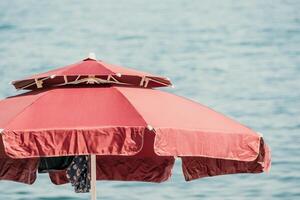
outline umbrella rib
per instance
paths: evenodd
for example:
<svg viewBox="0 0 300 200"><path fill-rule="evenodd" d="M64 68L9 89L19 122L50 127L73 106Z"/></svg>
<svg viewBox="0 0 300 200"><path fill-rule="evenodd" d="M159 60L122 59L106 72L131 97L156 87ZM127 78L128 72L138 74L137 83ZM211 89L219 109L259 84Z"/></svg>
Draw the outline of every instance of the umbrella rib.
<svg viewBox="0 0 300 200"><path fill-rule="evenodd" d="M243 126L253 131L254 132L255 132L254 130L247 126L243 124L242 124L235 119L220 112L215 110L214 109L209 107L205 105L188 98L187 98L183 96L177 95L178 94L167 93L163 91L157 90L158 91L162 93L165 93L172 96L176 96L177 98L181 98L187 101L197 105L200 105L201 107L211 111L219 115L223 116L224 119L228 122L233 122L239 124L241 126Z"/></svg>
<svg viewBox="0 0 300 200"><path fill-rule="evenodd" d="M53 73L51 74L54 74L58 76L64 76L60 74L66 72L68 72L69 68L73 67L73 65L77 65L83 62L82 61L63 67L53 70L51 70L47 72L44 73L51 73L53 71ZM32 77L28 77L30 78L26 78L21 80L12 81L13 86L14 85L19 82L22 81L28 81L33 80L33 81L36 79ZM29 85L27 85L18 89L17 87L18 90L24 89L28 87L29 87ZM50 79L52 75L46 75L45 76L44 78L50 77ZM60 73L55 72L58 71L61 70ZM34 82L30 86L31 86L35 84L35 82Z"/></svg>
<svg viewBox="0 0 300 200"><path fill-rule="evenodd" d="M158 83L163 85L168 86L169 84L163 82L155 79L152 77L148 77L148 78L150 81Z"/></svg>
<svg viewBox="0 0 300 200"><path fill-rule="evenodd" d="M107 80L95 77L96 76L92 77L92 76L90 77L79 79L80 77L79 75L76 79L76 80L68 82L67 78L66 80L65 78L65 83L53 85L56 86L73 85L74 85L86 82L87 83L89 84L90 82L88 81L91 81L91 84L102 84L111 83L123 85L131 85L127 83L120 82L117 80L116 79L112 81L113 80Z"/></svg>
<svg viewBox="0 0 300 200"><path fill-rule="evenodd" d="M150 81L161 84L165 86L169 86L170 85L169 83L165 83L162 81L157 80L153 77L143 76L140 82L140 86L142 86L146 88L147 88Z"/></svg>
<svg viewBox="0 0 300 200"><path fill-rule="evenodd" d="M33 81L34 82L30 83L29 84L17 89L18 90L26 89L27 88L33 85L36 85L37 88L42 88L43 86L42 87L43 81L44 81L51 78L51 76L49 76L44 78L43 78L39 80L38 78L33 79Z"/></svg>
<svg viewBox="0 0 300 200"><path fill-rule="evenodd" d="M111 72L111 74L114 74L115 72L111 70L107 67L105 66L107 65L103 64L98 60L96 60L97 63L107 70Z"/></svg>
<svg viewBox="0 0 300 200"><path fill-rule="evenodd" d="M146 126L146 128L149 124L147 122L140 113L134 106L131 102L126 96L126 95L123 94L121 90L120 91L117 87L113 87L114 89L118 91L118 93L124 97L124 98L130 105L133 109L144 122Z"/></svg>

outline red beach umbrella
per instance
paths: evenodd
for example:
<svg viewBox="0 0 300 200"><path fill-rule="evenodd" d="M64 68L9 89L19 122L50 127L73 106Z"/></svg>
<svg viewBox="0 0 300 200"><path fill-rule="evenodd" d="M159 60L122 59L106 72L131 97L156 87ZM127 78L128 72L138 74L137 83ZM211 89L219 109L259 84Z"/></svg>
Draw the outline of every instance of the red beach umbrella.
<svg viewBox="0 0 300 200"><path fill-rule="evenodd" d="M30 90L40 88L56 87L60 86L69 85L80 85L87 84L86 80L90 80L88 83L92 83L117 85L134 86L138 86L148 88L169 86L172 84L168 78L162 77L139 71L122 67L115 65L109 64L103 61L96 60L95 54L91 53L86 59L79 62L47 72L40 74L34 75L30 77L24 79L18 80L12 82L16 89L25 89Z"/></svg>
<svg viewBox="0 0 300 200"><path fill-rule="evenodd" d="M268 147L264 142L262 135L215 111L196 102L165 92L124 79L121 83L131 83L130 87L123 84L107 82L97 82L97 76L90 76L77 79L79 85L67 81L62 85L58 82L50 82L39 88L35 79L51 76L50 72L28 80L35 81L34 85L29 86L34 90L23 94L6 98L0 102L0 126L1 130L0 153L0 179L16 181L31 184L35 181L40 159L44 157L52 157L82 155L91 155L92 185L92 198L96 199L94 180L111 180L161 182L166 181L171 175L171 171L176 157L181 158L184 177L188 181L199 178L224 174L243 173L257 173L269 170L270 166L270 152ZM68 182L65 170L49 172L53 184L63 184ZM96 69L99 61L85 60L94 67L84 64L76 68L76 76L80 75L78 71L85 70L80 68ZM137 72L134 76L141 81L145 77L151 77ZM164 81L168 80L156 76L155 80ZM17 88L22 81L13 82ZM57 76L59 70L54 70ZM169 81L163 84L170 85ZM69 76L64 74L63 69L62 76ZM66 72L71 74L72 70Z"/></svg>

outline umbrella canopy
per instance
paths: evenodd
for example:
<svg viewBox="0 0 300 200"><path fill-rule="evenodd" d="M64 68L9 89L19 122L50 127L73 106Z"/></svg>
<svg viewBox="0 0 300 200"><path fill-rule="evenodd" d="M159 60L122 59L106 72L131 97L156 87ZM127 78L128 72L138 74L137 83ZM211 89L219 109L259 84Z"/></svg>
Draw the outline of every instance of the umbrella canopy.
<svg viewBox="0 0 300 200"><path fill-rule="evenodd" d="M12 81L12 83L16 89L22 89L33 90L39 88L53 87L69 85L69 86L91 84L112 85L116 85L135 86L148 88L159 87L171 86L171 83L169 79L164 77L153 75L149 73L137 71L138 70L129 69L115 65L109 64L105 62L100 60L96 60L95 54L91 53L87 58L80 62L63 67L43 73L32 76L24 79Z"/></svg>
<svg viewBox="0 0 300 200"><path fill-rule="evenodd" d="M44 158L59 159L66 157L82 155L91 155L92 191L95 191L95 180L113 180L159 182L166 181L171 175L171 171L176 157L181 158L184 177L187 181L209 176L238 173L257 173L270 170L270 150L259 133L203 105L185 98L154 89L153 87L172 85L168 79L111 65L97 60L93 55L79 63L41 74L22 80L12 82L17 89L28 89L33 90L26 93L4 99L0 103L0 179L16 181L31 184L35 181L37 172ZM52 182L56 184L63 184L69 181L64 170L48 171ZM97 195L92 193L92 200Z"/></svg>
<svg viewBox="0 0 300 200"><path fill-rule="evenodd" d="M174 157L181 157L183 161L183 169L186 179L190 180L201 177L221 174L243 172L261 172L269 168L270 159L268 148L264 143L261 135L246 127L202 105L187 99L162 91L151 89L119 87L107 87L57 88L29 92L21 95L10 97L0 102L0 126L2 130L3 153L14 159L27 158L32 158L32 162L36 162L37 157L97 154L98 158L99 179L135 180L160 182L167 179L170 175L170 171L174 161ZM132 174L131 168L146 172L133 166L153 166L146 174ZM121 162L129 164L127 173L119 173L113 172L125 169L116 164ZM104 173L103 169L113 169ZM157 173L159 177L152 175ZM161 167L155 168L158 164Z"/></svg>

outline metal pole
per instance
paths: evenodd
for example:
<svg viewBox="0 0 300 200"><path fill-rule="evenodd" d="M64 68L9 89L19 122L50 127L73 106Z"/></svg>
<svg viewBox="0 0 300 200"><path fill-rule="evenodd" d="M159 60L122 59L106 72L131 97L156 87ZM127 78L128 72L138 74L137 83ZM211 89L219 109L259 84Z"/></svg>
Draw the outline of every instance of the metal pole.
<svg viewBox="0 0 300 200"><path fill-rule="evenodd" d="M91 200L96 200L96 155L91 155Z"/></svg>

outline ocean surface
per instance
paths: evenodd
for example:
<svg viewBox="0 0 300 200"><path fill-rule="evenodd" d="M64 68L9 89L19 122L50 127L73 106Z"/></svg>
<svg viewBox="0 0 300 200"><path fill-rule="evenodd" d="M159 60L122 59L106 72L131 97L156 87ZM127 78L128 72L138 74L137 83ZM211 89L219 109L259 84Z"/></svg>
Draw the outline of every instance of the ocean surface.
<svg viewBox="0 0 300 200"><path fill-rule="evenodd" d="M89 52L95 52L100 60L170 77L176 87L166 90L198 101L239 121L262 133L272 150L273 165L269 174L256 174L230 175L206 178L190 182L185 182L182 174L179 159L176 164L170 181L160 184L132 182L97 182L98 199L109 200L137 199L148 200L160 200L167 199L178 200L219 199L224 200L235 199L239 200L300 199L300 10L300 1L280 0L261 0L243 1L225 0L221 1L207 0L196 1L178 0L93 1L28 1L0 0L0 98L18 93L8 84L12 80L79 61L87 56ZM31 186L0 180L0 199L15 200L71 200L89 199L89 194L76 194L70 185L56 186L51 184L47 176L39 175L38 180Z"/></svg>

